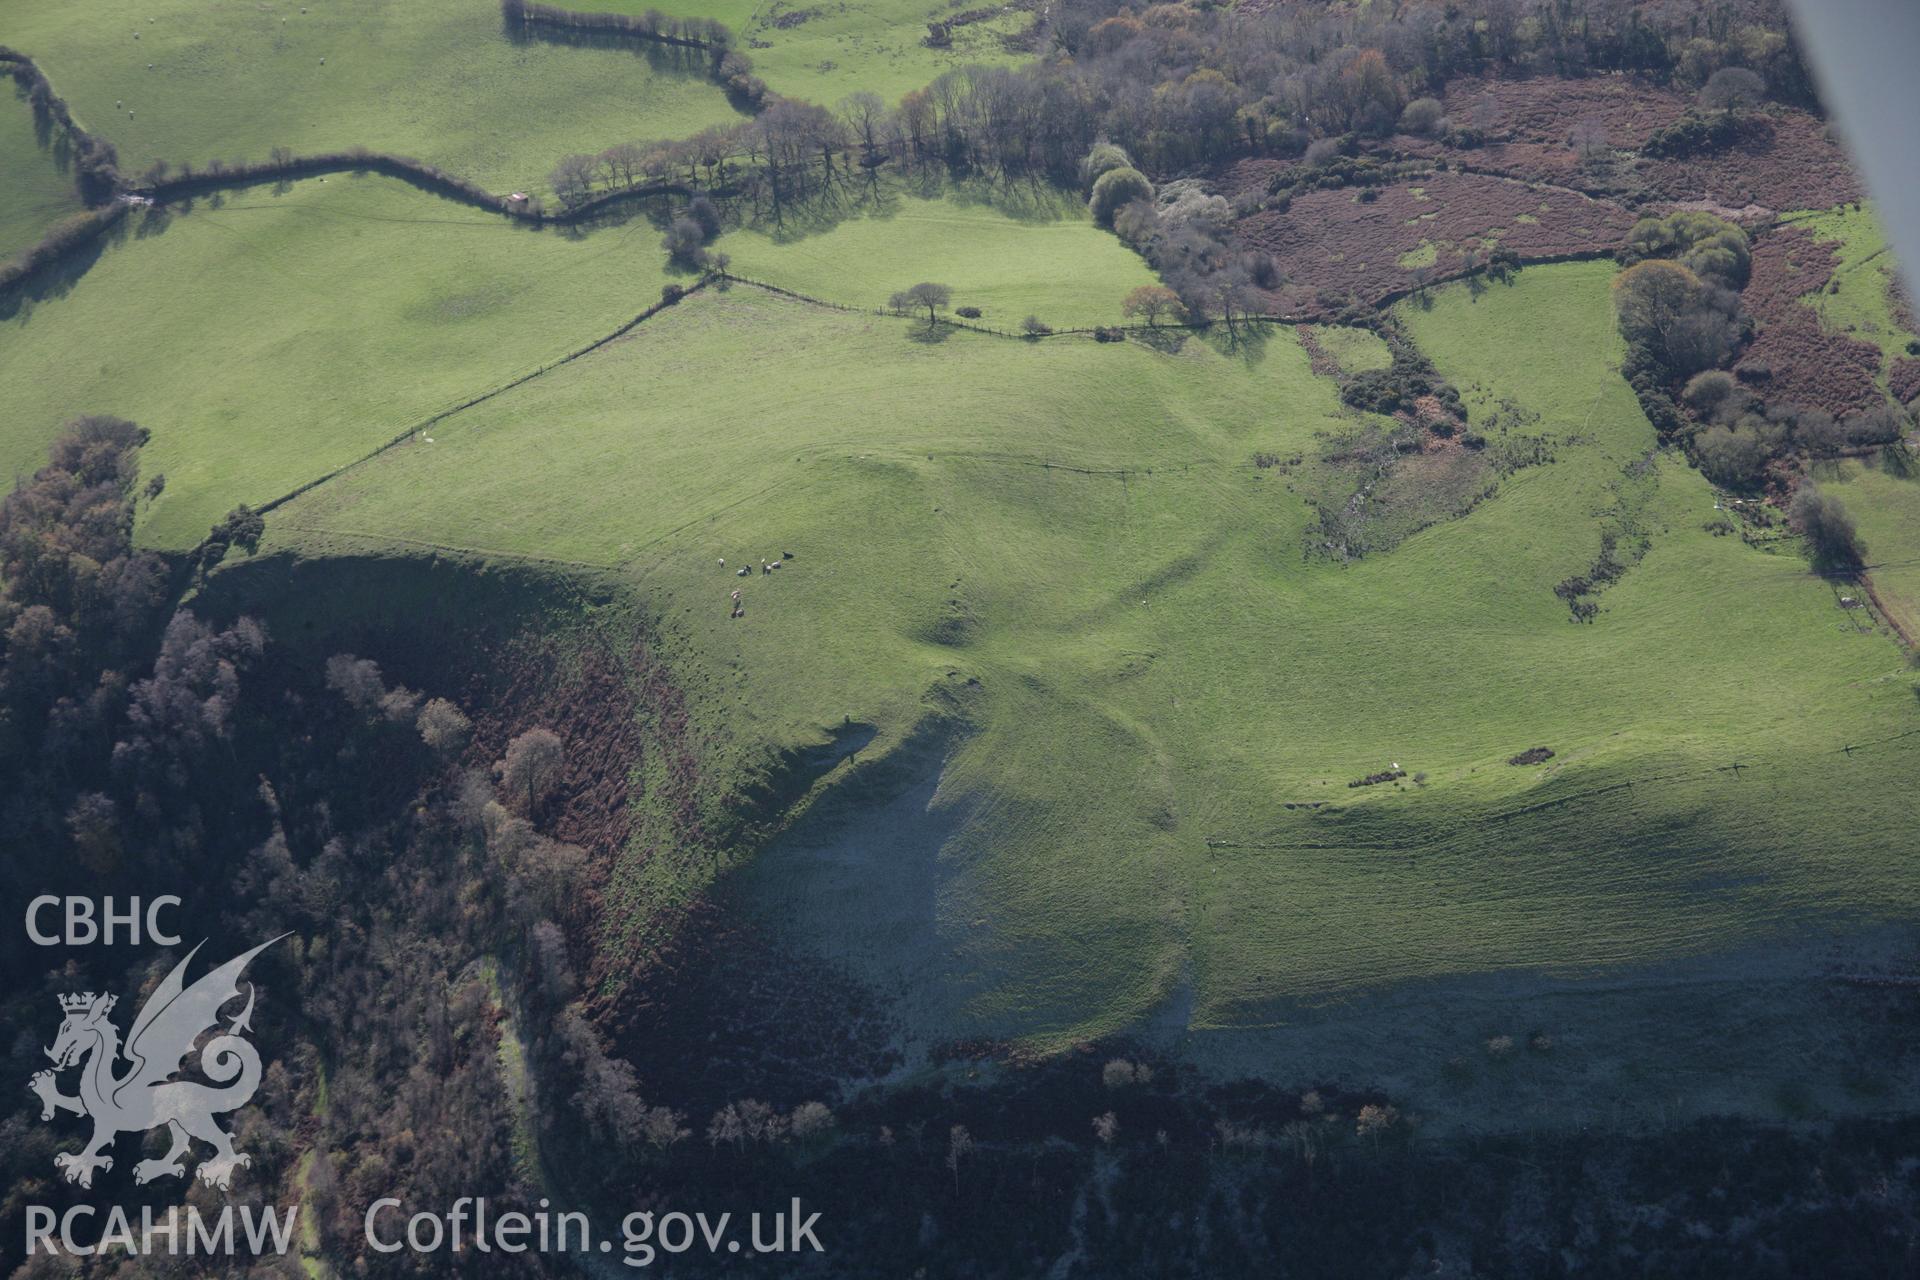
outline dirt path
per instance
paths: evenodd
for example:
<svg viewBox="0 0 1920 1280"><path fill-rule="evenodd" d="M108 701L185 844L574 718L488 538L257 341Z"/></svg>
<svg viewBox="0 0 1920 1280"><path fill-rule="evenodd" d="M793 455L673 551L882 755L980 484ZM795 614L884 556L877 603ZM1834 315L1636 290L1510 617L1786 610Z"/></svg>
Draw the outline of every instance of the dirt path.
<svg viewBox="0 0 1920 1280"><path fill-rule="evenodd" d="M1858 574L1858 580L1872 606L1896 633L1904 647L1911 651L1916 647L1915 637L1894 612L1890 610L1876 588L1870 573L1863 571Z"/></svg>

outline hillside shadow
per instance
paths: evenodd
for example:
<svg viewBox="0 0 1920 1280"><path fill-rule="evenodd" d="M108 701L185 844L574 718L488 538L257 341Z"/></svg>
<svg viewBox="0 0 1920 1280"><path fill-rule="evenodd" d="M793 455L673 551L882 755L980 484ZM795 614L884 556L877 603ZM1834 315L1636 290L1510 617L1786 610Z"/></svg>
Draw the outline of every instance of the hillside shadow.
<svg viewBox="0 0 1920 1280"><path fill-rule="evenodd" d="M469 679L485 674L479 663L462 670L472 658L526 627L552 618L564 619L610 603L614 587L602 575L545 565L537 567L464 558L419 555L398 551L313 557L277 550L224 564L201 584L190 601L197 613L224 621L248 613L263 620L284 650L316 658L345 649L378 656L396 672L424 684L433 672Z"/></svg>

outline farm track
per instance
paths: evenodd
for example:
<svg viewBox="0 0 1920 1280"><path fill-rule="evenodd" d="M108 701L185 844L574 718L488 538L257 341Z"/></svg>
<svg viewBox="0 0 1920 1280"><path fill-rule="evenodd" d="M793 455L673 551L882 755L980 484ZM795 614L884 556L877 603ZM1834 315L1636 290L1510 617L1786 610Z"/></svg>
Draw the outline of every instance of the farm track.
<svg viewBox="0 0 1920 1280"><path fill-rule="evenodd" d="M1862 570L1858 575L1858 580L1876 612L1886 621L1899 637L1903 645L1910 651L1915 648L1916 639L1889 609L1879 593L1869 572Z"/></svg>

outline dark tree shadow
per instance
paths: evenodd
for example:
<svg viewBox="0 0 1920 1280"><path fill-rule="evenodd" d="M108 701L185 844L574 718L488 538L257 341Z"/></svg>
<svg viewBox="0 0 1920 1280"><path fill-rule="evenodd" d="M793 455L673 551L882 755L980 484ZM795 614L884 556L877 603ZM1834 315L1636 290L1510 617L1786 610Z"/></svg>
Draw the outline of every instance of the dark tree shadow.
<svg viewBox="0 0 1920 1280"><path fill-rule="evenodd" d="M168 206L160 205L151 205L146 208L135 223L133 234L136 239L151 239L165 234L171 227L177 212ZM184 214L190 210L183 209L178 212Z"/></svg>
<svg viewBox="0 0 1920 1280"><path fill-rule="evenodd" d="M1236 320L1230 327L1225 321L1215 321L1204 333L1204 339L1221 357L1239 360L1249 368L1256 367L1265 360L1273 326L1267 322Z"/></svg>
<svg viewBox="0 0 1920 1280"><path fill-rule="evenodd" d="M923 345L937 345L948 341L956 331L953 327L944 323L938 323L930 326L917 320L908 330L908 340Z"/></svg>
<svg viewBox="0 0 1920 1280"><path fill-rule="evenodd" d="M122 219L113 226L81 245L71 249L43 267L11 289L0 293L0 319L29 321L32 312L40 303L66 297L108 249L122 245L131 233L128 224L131 219Z"/></svg>
<svg viewBox="0 0 1920 1280"><path fill-rule="evenodd" d="M740 226L767 235L778 244L788 244L830 231L843 222L859 218L890 219L905 210L909 199L939 200L945 197L964 207L987 207L1015 221L1042 225L1078 216L1082 204L1077 193L1057 187L1037 176L999 180L982 176L954 177L930 168L879 173L836 170L836 177L798 198L787 196L776 203L768 196L735 203Z"/></svg>
<svg viewBox="0 0 1920 1280"><path fill-rule="evenodd" d="M658 40L615 30L600 30L558 26L544 23L514 23L502 17L502 32L509 43L517 47L547 44L571 48L585 48L629 53L645 61L650 71L705 78L713 57L707 49L668 44Z"/></svg>
<svg viewBox="0 0 1920 1280"><path fill-rule="evenodd" d="M1180 353L1192 335L1192 331L1186 329L1150 327L1144 330L1135 331L1129 335L1131 339L1160 353L1171 355Z"/></svg>

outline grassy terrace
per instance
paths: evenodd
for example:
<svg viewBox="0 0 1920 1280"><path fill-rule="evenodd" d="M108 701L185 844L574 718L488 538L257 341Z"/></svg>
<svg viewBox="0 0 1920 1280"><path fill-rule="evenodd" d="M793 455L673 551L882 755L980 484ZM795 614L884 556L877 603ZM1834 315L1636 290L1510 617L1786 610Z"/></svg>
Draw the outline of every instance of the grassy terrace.
<svg viewBox="0 0 1920 1280"><path fill-rule="evenodd" d="M848 720L877 726L863 762L834 765L791 834L725 883L893 994L915 1035L1005 1034L1051 1044L1171 1009L1197 1030L1267 1026L1300 999L1475 972L1579 972L1759 944L1818 921L1912 909L1905 806L1871 780L1911 764L1913 739L1888 742L1913 727L1912 678L1884 636L1858 633L1803 563L1709 535L1710 490L1675 459L1646 460L1654 436L1616 372L1606 263L1533 269L1476 300L1454 288L1405 320L1483 420L1501 398L1525 408L1552 461L1515 472L1467 516L1430 527L1389 553L1344 566L1306 554L1311 515L1286 474L1253 467L1253 453L1307 451L1349 422L1289 330L1237 350L924 336L912 322L824 311L745 289L702 295L583 360L488 402L300 499L269 522L273 544L314 555L419 546L589 562L624 574L662 617L708 730L749 760L763 744L805 749ZM1646 541L1642 561L1604 595L1597 625L1573 625L1552 586L1593 561L1604 529ZM704 875L661 858L620 871L614 903L638 908L697 889ZM1844 786L1855 799L1846 831L1827 831L1824 800ZM1425 777L1355 790L1347 782L1394 765ZM1545 766L1510 767L1507 756L1539 744L1557 752ZM732 571L794 551L778 574Z"/></svg>

